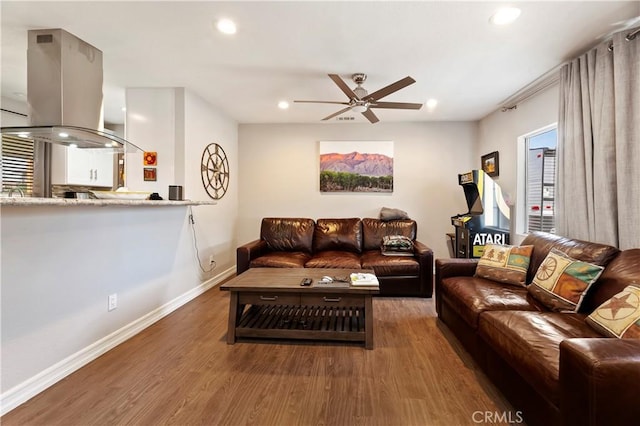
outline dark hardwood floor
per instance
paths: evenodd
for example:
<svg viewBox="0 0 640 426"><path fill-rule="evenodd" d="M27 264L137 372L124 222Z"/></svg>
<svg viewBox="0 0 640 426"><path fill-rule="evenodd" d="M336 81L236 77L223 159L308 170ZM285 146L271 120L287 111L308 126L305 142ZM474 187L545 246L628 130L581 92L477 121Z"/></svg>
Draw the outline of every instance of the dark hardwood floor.
<svg viewBox="0 0 640 426"><path fill-rule="evenodd" d="M433 299L395 298L374 298L374 350L365 350L361 345L345 343L277 342L240 341L234 345L225 344L229 295L216 287L2 417L1 425L197 425L475 425L480 415L473 412L504 412L513 410L481 373L444 326L436 320Z"/></svg>

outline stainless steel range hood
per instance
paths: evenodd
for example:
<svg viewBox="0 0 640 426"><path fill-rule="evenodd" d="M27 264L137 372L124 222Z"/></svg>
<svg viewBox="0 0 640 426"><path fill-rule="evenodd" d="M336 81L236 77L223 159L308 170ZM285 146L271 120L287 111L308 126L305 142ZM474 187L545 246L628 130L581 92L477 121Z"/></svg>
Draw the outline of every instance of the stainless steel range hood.
<svg viewBox="0 0 640 426"><path fill-rule="evenodd" d="M103 97L103 63L101 51L70 33L62 29L28 30L27 73L27 92L30 126L26 127L3 127L1 133L19 137L33 138L35 142L53 143L82 148L99 148L110 147L119 152L134 152L142 149L104 129L102 113Z"/></svg>
<svg viewBox="0 0 640 426"><path fill-rule="evenodd" d="M56 144L76 149L91 148L108 148L117 153L142 151L139 147L111 133L103 128L103 64L101 51L70 33L61 29L28 30L27 73L27 92L30 126L26 127L1 127L1 134L33 141L34 151L34 195L47 197L51 196L52 145Z"/></svg>

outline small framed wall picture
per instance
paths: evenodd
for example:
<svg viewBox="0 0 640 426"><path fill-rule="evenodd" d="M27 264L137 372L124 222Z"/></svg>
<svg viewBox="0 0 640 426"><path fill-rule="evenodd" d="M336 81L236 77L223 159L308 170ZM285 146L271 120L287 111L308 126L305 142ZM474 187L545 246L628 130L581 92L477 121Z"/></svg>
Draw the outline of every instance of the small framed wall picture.
<svg viewBox="0 0 640 426"><path fill-rule="evenodd" d="M486 173L491 177L495 177L499 176L499 155L498 151L494 151L481 157L481 162L482 170Z"/></svg>
<svg viewBox="0 0 640 426"><path fill-rule="evenodd" d="M157 175L156 168L145 168L147 167L143 168L143 173L144 181L157 181Z"/></svg>
<svg viewBox="0 0 640 426"><path fill-rule="evenodd" d="M157 166L157 152L144 152L143 157L143 165L148 166Z"/></svg>

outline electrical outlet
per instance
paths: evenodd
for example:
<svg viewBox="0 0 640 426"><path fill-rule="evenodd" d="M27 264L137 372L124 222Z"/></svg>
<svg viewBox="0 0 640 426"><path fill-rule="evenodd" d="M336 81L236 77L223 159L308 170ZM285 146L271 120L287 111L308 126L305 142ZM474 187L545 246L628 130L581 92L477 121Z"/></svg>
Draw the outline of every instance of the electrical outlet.
<svg viewBox="0 0 640 426"><path fill-rule="evenodd" d="M215 263L214 258L213 254L212 256L211 254L209 257L209 265L213 265Z"/></svg>
<svg viewBox="0 0 640 426"><path fill-rule="evenodd" d="M112 311L116 309L117 307L117 293L115 293L108 296L108 311Z"/></svg>

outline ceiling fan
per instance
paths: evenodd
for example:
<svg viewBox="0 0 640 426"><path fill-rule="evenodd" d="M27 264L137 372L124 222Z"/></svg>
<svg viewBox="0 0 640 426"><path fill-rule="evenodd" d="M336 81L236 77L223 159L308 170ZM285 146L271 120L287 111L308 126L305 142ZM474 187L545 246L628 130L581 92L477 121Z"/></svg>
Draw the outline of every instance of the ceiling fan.
<svg viewBox="0 0 640 426"><path fill-rule="evenodd" d="M417 110L421 108L423 104L419 103L381 102L379 100L411 84L416 83L414 79L408 76L370 94L361 85L366 81L367 75L362 73L356 73L351 76L352 80L356 83L357 87L352 90L347 85L343 79L337 74L327 74L345 94L349 98L349 102L331 101L316 101L294 100L294 102L301 103L321 103L347 105L345 108L322 119L327 120L349 111L360 112L372 123L378 122L379 120L372 110L376 108L395 109L408 109Z"/></svg>

